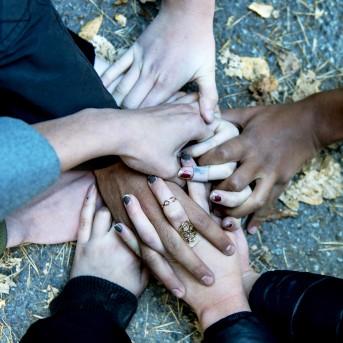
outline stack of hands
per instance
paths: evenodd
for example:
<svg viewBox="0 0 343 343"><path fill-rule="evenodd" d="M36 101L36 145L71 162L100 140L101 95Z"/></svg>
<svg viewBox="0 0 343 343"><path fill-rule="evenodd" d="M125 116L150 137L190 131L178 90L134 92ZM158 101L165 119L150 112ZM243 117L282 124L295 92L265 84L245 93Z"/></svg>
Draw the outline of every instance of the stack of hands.
<svg viewBox="0 0 343 343"><path fill-rule="evenodd" d="M248 224L248 232L255 233L267 210L302 164L330 141L326 131L316 127L320 102L316 96L294 104L223 111L221 115L217 106L218 98L215 80L215 46L213 32L214 0L212 9L187 10L187 3L180 16L180 7L174 6L172 0L165 0L157 17L137 41L115 64L103 72L102 77L104 85L125 110L89 109L59 120L54 127L50 122L37 124L36 128L47 137L59 156L63 172L85 161L101 156L118 155L122 161L95 173L101 195L109 210L103 207L94 185L95 179L93 173L79 172L64 173L59 184L25 208L6 218L8 227L18 226L18 230L9 230L9 247L23 242L54 243L78 239L75 259L71 277L82 275L93 275L115 282L139 296L147 284L147 270L141 267L141 262L176 296L183 299L194 309L204 329L220 319L236 312L249 310L247 296L257 276L249 267L248 246L238 218L253 214ZM184 222L190 222L196 231L198 242L192 247L183 240L178 231ZM188 81L195 81L199 87L199 94L176 93ZM67 129L68 141L56 131L56 125ZM62 211L66 214L63 226L57 217Z"/></svg>

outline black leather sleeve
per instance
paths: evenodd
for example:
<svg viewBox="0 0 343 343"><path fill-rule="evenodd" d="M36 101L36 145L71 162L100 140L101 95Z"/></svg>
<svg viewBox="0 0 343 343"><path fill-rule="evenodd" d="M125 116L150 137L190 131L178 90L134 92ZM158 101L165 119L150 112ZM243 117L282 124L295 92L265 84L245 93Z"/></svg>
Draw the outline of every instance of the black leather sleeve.
<svg viewBox="0 0 343 343"><path fill-rule="evenodd" d="M108 281L99 278L87 276L82 276L69 281L60 295L52 301L50 308L52 316L35 322L29 329L21 341L23 343L47 343L72 343L79 342L88 343L99 342L103 343L128 342L132 342L124 331L137 308L137 300L135 296L125 289Z"/></svg>
<svg viewBox="0 0 343 343"><path fill-rule="evenodd" d="M239 312L222 319L211 326L204 332L204 343L224 343L228 342L233 343L276 343L277 341L267 326L252 312Z"/></svg>
<svg viewBox="0 0 343 343"><path fill-rule="evenodd" d="M251 308L254 313L283 337L288 342L317 342L326 343L343 342L343 280L333 277L313 274L304 272L284 271L272 271L264 274L257 280L250 294L249 301Z"/></svg>

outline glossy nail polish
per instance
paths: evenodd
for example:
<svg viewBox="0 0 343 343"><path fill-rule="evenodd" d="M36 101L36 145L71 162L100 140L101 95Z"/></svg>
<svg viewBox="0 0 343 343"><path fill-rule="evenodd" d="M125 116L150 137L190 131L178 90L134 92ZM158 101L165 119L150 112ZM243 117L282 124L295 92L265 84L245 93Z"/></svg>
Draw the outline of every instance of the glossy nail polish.
<svg viewBox="0 0 343 343"><path fill-rule="evenodd" d="M183 179L190 180L193 178L193 169L188 167L184 167L179 171L178 176Z"/></svg>
<svg viewBox="0 0 343 343"><path fill-rule="evenodd" d="M115 230L120 233L121 231L122 233L122 229L123 229L121 225L119 224L115 224L114 227Z"/></svg>
<svg viewBox="0 0 343 343"><path fill-rule="evenodd" d="M214 192L212 192L210 197L212 201L217 202L221 202L222 198L221 197L218 193Z"/></svg>
<svg viewBox="0 0 343 343"><path fill-rule="evenodd" d="M181 155L181 159L185 161L188 161L192 158L191 155L185 152L182 152Z"/></svg>
<svg viewBox="0 0 343 343"><path fill-rule="evenodd" d="M131 200L130 196L126 195L124 195L122 199L123 203L126 205L128 205L129 204Z"/></svg>
<svg viewBox="0 0 343 343"><path fill-rule="evenodd" d="M147 179L148 179L148 183L151 184L153 184L157 179L157 177L153 175L149 175Z"/></svg>

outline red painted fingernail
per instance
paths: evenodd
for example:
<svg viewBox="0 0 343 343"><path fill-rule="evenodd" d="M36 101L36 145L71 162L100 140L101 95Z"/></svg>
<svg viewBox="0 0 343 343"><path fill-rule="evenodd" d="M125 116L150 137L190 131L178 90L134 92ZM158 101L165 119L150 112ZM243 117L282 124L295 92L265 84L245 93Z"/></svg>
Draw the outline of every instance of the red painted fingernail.
<svg viewBox="0 0 343 343"><path fill-rule="evenodd" d="M221 196L216 193L212 193L211 196L211 200L215 202L220 202L222 200Z"/></svg>
<svg viewBox="0 0 343 343"><path fill-rule="evenodd" d="M184 179L188 180L192 179L193 175L193 169L188 167L185 167L181 168L178 174L179 177Z"/></svg>

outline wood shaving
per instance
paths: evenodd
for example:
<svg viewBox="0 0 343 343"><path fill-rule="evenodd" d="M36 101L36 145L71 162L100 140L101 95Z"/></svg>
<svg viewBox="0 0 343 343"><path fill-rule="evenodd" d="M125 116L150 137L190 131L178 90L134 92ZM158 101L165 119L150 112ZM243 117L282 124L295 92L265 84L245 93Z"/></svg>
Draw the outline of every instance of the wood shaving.
<svg viewBox="0 0 343 343"><path fill-rule="evenodd" d="M270 18L274 10L272 5L269 5L260 3L252 2L248 7L250 10L256 13L263 18Z"/></svg>
<svg viewBox="0 0 343 343"><path fill-rule="evenodd" d="M116 14L114 17L114 18L118 24L122 27L125 27L127 23L127 19L124 15L120 14Z"/></svg>
<svg viewBox="0 0 343 343"><path fill-rule="evenodd" d="M278 81L272 76L268 76L270 77L263 77L262 79L253 81L249 88L249 89L252 93L253 98L257 101L258 104L270 104L271 100L270 95L275 92L278 88Z"/></svg>
<svg viewBox="0 0 343 343"><path fill-rule="evenodd" d="M296 73L301 68L301 64L295 53L288 51L290 52L281 52L277 54L277 60L283 75L287 76Z"/></svg>
<svg viewBox="0 0 343 343"><path fill-rule="evenodd" d="M312 94L317 93L320 91L320 87L321 83L317 78L315 73L310 70L306 72L301 72L301 73L296 83L296 84L294 92L292 96L293 101L298 101L303 99L307 97Z"/></svg>
<svg viewBox="0 0 343 343"><path fill-rule="evenodd" d="M79 33L79 36L84 39L88 41L91 41L97 34L102 24L103 20L103 15L101 15L91 20L84 25L81 29Z"/></svg>
<svg viewBox="0 0 343 343"><path fill-rule="evenodd" d="M229 49L225 44L221 51L221 54L219 58L220 62L227 65L224 70L226 75L232 77L244 78L251 81L262 79L265 77L270 77L270 71L269 66L266 60L262 58L258 57L242 57L232 53Z"/></svg>
<svg viewBox="0 0 343 343"><path fill-rule="evenodd" d="M111 63L113 63L116 59L117 55L116 50L112 44L104 37L99 35L95 35L91 41L91 42L95 49L96 54L100 56Z"/></svg>
<svg viewBox="0 0 343 343"><path fill-rule="evenodd" d="M335 161L329 154L323 157L319 156L310 161L303 169L298 180L292 182L283 194L279 198L287 207L294 211L298 211L300 202L301 202L311 205L318 205L322 204L324 199L335 199L343 194L343 181L340 164Z"/></svg>

